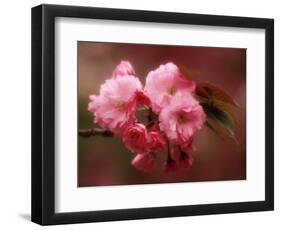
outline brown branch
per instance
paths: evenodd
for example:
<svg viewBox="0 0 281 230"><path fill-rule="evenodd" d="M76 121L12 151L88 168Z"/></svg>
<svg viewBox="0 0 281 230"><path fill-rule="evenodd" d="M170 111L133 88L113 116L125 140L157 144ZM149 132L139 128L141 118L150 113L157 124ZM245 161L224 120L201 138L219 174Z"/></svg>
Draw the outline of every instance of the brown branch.
<svg viewBox="0 0 281 230"><path fill-rule="evenodd" d="M99 128L90 128L88 129L80 129L78 130L78 134L80 137L84 137L87 138L87 137L100 135L106 137L111 137L115 135L111 132L111 131Z"/></svg>

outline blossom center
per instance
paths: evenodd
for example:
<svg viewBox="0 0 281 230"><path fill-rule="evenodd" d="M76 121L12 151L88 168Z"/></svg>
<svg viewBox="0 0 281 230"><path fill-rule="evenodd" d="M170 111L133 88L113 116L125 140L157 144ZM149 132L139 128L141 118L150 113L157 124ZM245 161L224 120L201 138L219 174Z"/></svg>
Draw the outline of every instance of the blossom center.
<svg viewBox="0 0 281 230"><path fill-rule="evenodd" d="M172 96L175 95L176 91L177 93L177 88L174 86L171 87L167 89L167 93Z"/></svg>
<svg viewBox="0 0 281 230"><path fill-rule="evenodd" d="M179 111L181 112L176 113L176 119L179 124L183 124L188 122L192 122L194 118L194 114L191 112Z"/></svg>
<svg viewBox="0 0 281 230"><path fill-rule="evenodd" d="M120 112L124 112L126 109L126 103L121 101L117 102L116 102L114 106L116 110Z"/></svg>
<svg viewBox="0 0 281 230"><path fill-rule="evenodd" d="M180 113L177 115L177 120L179 124L187 123L185 122L188 120L186 116L184 115L186 114Z"/></svg>

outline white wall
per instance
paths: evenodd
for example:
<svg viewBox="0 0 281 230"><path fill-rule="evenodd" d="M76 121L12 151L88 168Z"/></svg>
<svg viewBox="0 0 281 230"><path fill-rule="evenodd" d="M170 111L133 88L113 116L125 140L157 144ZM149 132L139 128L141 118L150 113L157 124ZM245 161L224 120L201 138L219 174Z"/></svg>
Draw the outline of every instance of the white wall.
<svg viewBox="0 0 281 230"><path fill-rule="evenodd" d="M30 119L30 96L30 19L30 7L43 3L40 1L31 0L27 1L1 1L0 22L1 26L0 45L0 106L1 110L0 117L0 153L1 157L0 164L0 180L1 184L0 197L0 221L1 229L38 229L39 227L29 221L30 215L30 167ZM275 118L281 117L280 103L279 99L281 95L280 91L281 83L280 78L276 77L280 74L279 64L281 51L280 42L280 7L277 0L250 1L240 0L231 1L219 0L198 0L186 1L174 0L165 2L160 0L144 0L138 1L128 0L124 1L102 0L88 1L84 0L76 1L58 0L54 1L45 1L45 3L60 4L93 6L117 8L125 8L200 13L275 18L275 88ZM67 226L68 229L91 229L95 228L102 229L135 229L152 228L170 229L175 227L194 229L234 229L273 228L281 222L281 215L280 211L281 205L280 195L281 184L280 180L281 170L279 163L281 159L279 154L281 149L280 133L281 125L280 120L275 120L275 139L276 143L275 154L275 194L275 202L276 210L272 212L249 213L177 218L130 221L75 225ZM56 226L55 229L64 229L66 226Z"/></svg>

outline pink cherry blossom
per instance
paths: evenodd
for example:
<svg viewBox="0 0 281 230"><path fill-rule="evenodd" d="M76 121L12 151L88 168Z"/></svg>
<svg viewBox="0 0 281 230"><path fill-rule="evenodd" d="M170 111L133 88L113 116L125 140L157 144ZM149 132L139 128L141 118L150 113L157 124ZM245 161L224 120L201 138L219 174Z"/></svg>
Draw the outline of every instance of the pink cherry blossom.
<svg viewBox="0 0 281 230"><path fill-rule="evenodd" d="M190 138L192 139L188 139L190 140L186 142L182 142L179 146L181 149L183 151L187 153L188 153L189 156L192 156L193 152L195 152L195 147L193 145L193 138Z"/></svg>
<svg viewBox="0 0 281 230"><path fill-rule="evenodd" d="M168 173L171 172L175 172L179 170L186 170L190 169L193 163L193 159L192 156L193 152L192 143L192 139L188 142L186 142L181 145L176 144L172 146L171 152L169 154L164 166L164 171Z"/></svg>
<svg viewBox="0 0 281 230"><path fill-rule="evenodd" d="M122 135L122 138L124 143L129 150L137 154L145 154L149 152L148 145L147 146L148 141L149 141L146 127L143 124L139 123L135 123L137 124L127 126Z"/></svg>
<svg viewBox="0 0 281 230"><path fill-rule="evenodd" d="M173 172L175 172L179 170L180 169L180 165L174 160L170 157L168 157L168 158L164 165L164 172L168 173Z"/></svg>
<svg viewBox="0 0 281 230"><path fill-rule="evenodd" d="M161 65L155 70L149 72L146 81L144 90L140 81L135 75L135 71L129 61L121 61L112 73L112 77L106 81L101 85L99 95L90 95L89 98L88 110L92 113L96 124L120 137L127 149L136 154L131 163L136 169L147 172L153 169L156 163L156 157L162 157L163 154L168 154L164 166L164 172L172 172L184 169L188 169L192 166L194 149L192 145L194 134L203 127L206 117L203 109L194 96L196 86L194 81L187 80L176 65L172 63Z"/></svg>
<svg viewBox="0 0 281 230"><path fill-rule="evenodd" d="M192 156L193 152L192 145L191 147L192 141L188 142L190 143L185 143L185 145L183 147L178 145L174 145L171 152L171 155L174 161L176 161L178 168L183 169L188 169L192 166L193 160Z"/></svg>
<svg viewBox="0 0 281 230"><path fill-rule="evenodd" d="M171 154L170 152L171 156L171 158L176 161L178 161L180 157L181 153L180 147L178 145L174 145L171 150Z"/></svg>
<svg viewBox="0 0 281 230"><path fill-rule="evenodd" d="M172 99L169 105L164 108L161 112L159 116L160 126L161 130L164 131L168 138L173 141L179 143L183 143L189 141L196 131L200 130L203 126L206 116L201 106L197 100L189 93L177 92L175 96Z"/></svg>
<svg viewBox="0 0 281 230"><path fill-rule="evenodd" d="M152 152L163 152L166 148L166 143L167 141L164 135L158 131L150 131L149 134L149 138L148 147L151 153Z"/></svg>
<svg viewBox="0 0 281 230"><path fill-rule="evenodd" d="M187 92L194 93L195 91L195 85L194 81L186 80L179 69L174 63L168 63L164 65L160 65L160 67L155 70L149 72L146 81L145 87L144 89L151 101L153 110L158 113L169 104L171 100L177 92L182 90Z"/></svg>
<svg viewBox="0 0 281 230"><path fill-rule="evenodd" d="M183 152L181 156L181 158L179 163L181 168L187 170L191 168L193 164L193 158L189 157L189 155L184 152Z"/></svg>
<svg viewBox="0 0 281 230"><path fill-rule="evenodd" d="M139 170L146 172L151 171L155 166L155 157L151 154L137 154L133 160L132 160L131 164L136 168Z"/></svg>
<svg viewBox="0 0 281 230"><path fill-rule="evenodd" d="M135 73L134 69L129 61L121 61L120 64L117 65L112 74L112 78L116 78L118 76L122 76L133 75L134 77Z"/></svg>
<svg viewBox="0 0 281 230"><path fill-rule="evenodd" d="M143 106L150 106L150 100L147 95L146 95L144 91L137 91L136 94L136 100L138 105Z"/></svg>
<svg viewBox="0 0 281 230"><path fill-rule="evenodd" d="M142 86L138 78L130 75L125 76L106 80L104 84L101 85L100 92L99 96L93 95L89 96L90 102L88 105L88 110L93 114L95 118L94 122L98 124L102 127L110 130L117 134L121 134L125 126L135 121L136 100L135 99L136 92L142 90Z"/></svg>

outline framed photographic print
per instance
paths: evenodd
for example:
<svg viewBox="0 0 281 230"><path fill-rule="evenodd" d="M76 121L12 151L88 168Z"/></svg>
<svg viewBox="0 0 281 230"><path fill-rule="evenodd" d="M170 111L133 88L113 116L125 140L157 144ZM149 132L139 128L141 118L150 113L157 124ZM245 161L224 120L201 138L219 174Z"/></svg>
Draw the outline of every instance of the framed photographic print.
<svg viewBox="0 0 281 230"><path fill-rule="evenodd" d="M42 5L32 8L32 221L43 225L170 217L273 210L274 205L274 20L270 19L176 13L71 6Z"/></svg>

